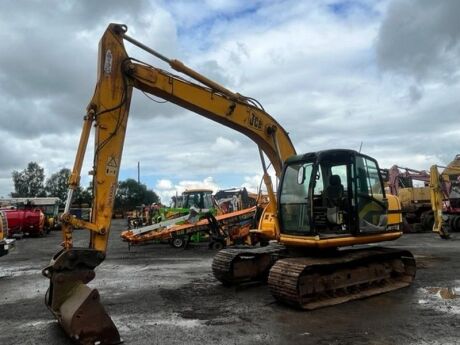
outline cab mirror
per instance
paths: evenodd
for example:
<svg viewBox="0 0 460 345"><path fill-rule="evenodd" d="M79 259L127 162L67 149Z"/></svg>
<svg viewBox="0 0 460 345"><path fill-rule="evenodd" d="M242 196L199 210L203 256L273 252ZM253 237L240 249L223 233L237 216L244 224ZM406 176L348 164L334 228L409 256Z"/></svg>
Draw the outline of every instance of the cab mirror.
<svg viewBox="0 0 460 345"><path fill-rule="evenodd" d="M301 166L298 172L297 178L297 182L299 185L304 183L305 179L305 167L303 166Z"/></svg>

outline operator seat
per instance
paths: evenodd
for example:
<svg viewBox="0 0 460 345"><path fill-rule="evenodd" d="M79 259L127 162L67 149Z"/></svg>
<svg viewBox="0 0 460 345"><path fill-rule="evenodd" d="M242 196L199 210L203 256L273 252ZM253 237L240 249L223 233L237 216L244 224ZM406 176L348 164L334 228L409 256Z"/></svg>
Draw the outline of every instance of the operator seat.
<svg viewBox="0 0 460 345"><path fill-rule="evenodd" d="M341 180L339 175L331 175L329 179L329 186L326 188L325 193L327 207L340 207L341 205L341 201L344 195L344 188L342 184L341 185Z"/></svg>
<svg viewBox="0 0 460 345"><path fill-rule="evenodd" d="M326 201L327 209L327 218L330 223L337 224L341 224L343 223L342 202L344 195L344 188L341 182L340 175L331 175L329 179L329 184L324 193Z"/></svg>

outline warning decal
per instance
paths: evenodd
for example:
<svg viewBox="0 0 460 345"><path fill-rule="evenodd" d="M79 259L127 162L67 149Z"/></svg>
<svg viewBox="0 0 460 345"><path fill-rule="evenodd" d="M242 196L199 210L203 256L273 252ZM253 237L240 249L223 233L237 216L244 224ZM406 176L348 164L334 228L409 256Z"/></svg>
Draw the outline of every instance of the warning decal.
<svg viewBox="0 0 460 345"><path fill-rule="evenodd" d="M116 157L111 156L110 158L109 156L106 166L106 175L111 176L116 176L117 174L118 168L118 164L115 158Z"/></svg>

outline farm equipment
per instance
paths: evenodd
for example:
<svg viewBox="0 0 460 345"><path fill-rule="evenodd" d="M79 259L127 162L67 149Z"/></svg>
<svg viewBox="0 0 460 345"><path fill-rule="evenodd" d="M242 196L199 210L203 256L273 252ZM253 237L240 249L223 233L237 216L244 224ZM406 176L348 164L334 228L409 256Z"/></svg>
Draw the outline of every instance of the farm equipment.
<svg viewBox="0 0 460 345"><path fill-rule="evenodd" d="M162 226L154 226L154 225L164 221L168 221L177 218L181 218L188 215L192 207L199 215L203 215L209 212L216 215L217 208L212 195L212 190L206 189L190 189L183 192L179 202L175 203L174 207L164 207L159 204L155 204L147 206L138 206L134 212L128 217L128 229L137 228L136 233L139 234L153 229L157 229ZM185 218L177 221L179 222L184 220ZM179 200L177 197L175 200Z"/></svg>
<svg viewBox="0 0 460 345"><path fill-rule="evenodd" d="M210 249L220 249L233 244L251 244L250 235L249 230L253 228L255 224L256 207L251 208L220 215L214 216L210 213L205 213L201 218L195 217L195 221L189 221L190 215L183 216L175 219L168 220L139 229L128 230L121 233L122 240L128 242L130 246L133 245L155 241L166 241L176 248L184 247L192 240L193 236L204 235L208 238Z"/></svg>
<svg viewBox="0 0 460 345"><path fill-rule="evenodd" d="M246 188L234 188L230 189L220 190L214 195L216 202L219 206L223 213L231 212L248 208L252 207L257 205L257 198L252 198L247 191Z"/></svg>
<svg viewBox="0 0 460 345"><path fill-rule="evenodd" d="M3 213L6 218L8 226L7 237L12 238L20 238L25 235L30 236L42 236L46 233L45 224L45 216L41 210L28 204L29 205L23 205L18 208L2 208Z"/></svg>
<svg viewBox="0 0 460 345"><path fill-rule="evenodd" d="M46 232L59 228L59 219L58 215L59 207L61 202L59 198L55 197L32 197L28 198L8 198L0 199L0 205L7 206L13 206L19 209L25 208L32 209L40 209L43 213L45 218L44 223L44 228Z"/></svg>
<svg viewBox="0 0 460 345"><path fill-rule="evenodd" d="M214 248L223 247L238 242L249 242L249 238L241 239L245 236L249 236L249 232L246 231L248 223L248 219L252 219L251 224L254 225L255 213L255 208L249 207L242 212L230 212L227 214L220 214L221 209L212 196L212 191L207 189L191 189L183 192L181 199L180 208L168 208L158 209L155 214L159 217L150 217L157 222L123 231L120 235L123 241L127 241L129 246L159 241L167 241L174 247L178 248L186 246L190 242L198 242L204 239L208 239L210 243L210 248Z"/></svg>

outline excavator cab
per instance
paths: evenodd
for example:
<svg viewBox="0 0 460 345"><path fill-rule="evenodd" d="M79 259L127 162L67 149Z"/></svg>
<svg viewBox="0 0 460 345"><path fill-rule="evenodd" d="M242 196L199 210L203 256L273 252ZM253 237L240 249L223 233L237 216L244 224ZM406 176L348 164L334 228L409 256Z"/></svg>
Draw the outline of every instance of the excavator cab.
<svg viewBox="0 0 460 345"><path fill-rule="evenodd" d="M384 232L388 230L388 221L387 217L388 205L378 165L375 159L352 150L329 150L293 156L286 161L280 185L279 202L279 213L281 234L309 236L331 237L344 235L353 236L374 232Z"/></svg>

